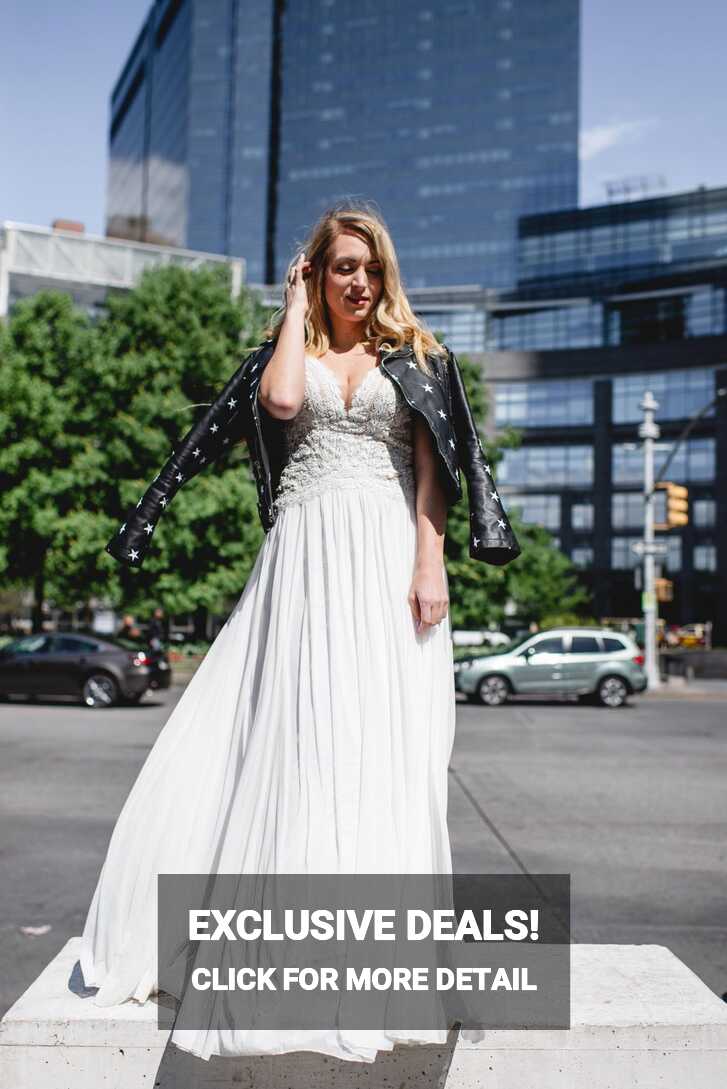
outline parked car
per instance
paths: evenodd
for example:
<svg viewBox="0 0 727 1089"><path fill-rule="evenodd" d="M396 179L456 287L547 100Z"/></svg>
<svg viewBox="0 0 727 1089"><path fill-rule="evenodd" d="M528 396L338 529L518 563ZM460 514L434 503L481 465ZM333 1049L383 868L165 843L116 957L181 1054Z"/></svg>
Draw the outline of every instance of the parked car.
<svg viewBox="0 0 727 1089"><path fill-rule="evenodd" d="M607 707L621 707L631 693L644 691L647 685L643 654L629 636L606 629L584 628L562 628L539 632L503 652L472 659L463 659L455 663L455 689L465 694L470 700L494 706L505 703L510 696L523 694L560 695L574 694L582 698L594 698Z"/></svg>
<svg viewBox="0 0 727 1089"><path fill-rule="evenodd" d="M168 688L171 682L171 671L166 653L128 639L103 636L90 632L62 631L25 636L14 640L0 648L0 697L14 694L34 696L76 696L91 708L108 707L120 702L138 702L149 688Z"/></svg>
<svg viewBox="0 0 727 1089"><path fill-rule="evenodd" d="M684 647L706 647L709 641L707 635L707 624L703 623L690 623L677 628L676 632L677 640L677 645Z"/></svg>

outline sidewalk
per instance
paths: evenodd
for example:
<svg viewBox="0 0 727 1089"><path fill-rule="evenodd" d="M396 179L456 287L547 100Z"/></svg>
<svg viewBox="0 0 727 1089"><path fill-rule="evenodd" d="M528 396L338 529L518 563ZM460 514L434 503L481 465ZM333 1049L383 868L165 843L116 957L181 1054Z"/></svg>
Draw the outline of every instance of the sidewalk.
<svg viewBox="0 0 727 1089"><path fill-rule="evenodd" d="M643 697L649 699L702 700L727 700L727 679L697 678L688 681L681 677L670 677L662 682L660 689L643 692Z"/></svg>

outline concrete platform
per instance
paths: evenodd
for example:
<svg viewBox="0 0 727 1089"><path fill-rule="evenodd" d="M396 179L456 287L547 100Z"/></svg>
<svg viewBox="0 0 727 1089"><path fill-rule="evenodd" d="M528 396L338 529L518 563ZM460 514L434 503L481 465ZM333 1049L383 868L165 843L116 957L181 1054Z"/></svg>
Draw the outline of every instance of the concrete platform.
<svg viewBox="0 0 727 1089"><path fill-rule="evenodd" d="M727 1084L727 1005L663 945L573 945L571 952L572 1016L570 1030L486 1031L479 1042L464 1041L453 1031L447 1046L396 1047L392 1053L382 1053L374 1064L350 1063L307 1052L274 1057L212 1058L208 1063L168 1045L168 1032L156 1029L156 1002L128 1003L105 1010L88 1001L78 963L79 937L70 941L1 1020L0 1027L0 1089L246 1089L329 1089L418 1086L454 1089L687 1089L723 1089Z"/></svg>

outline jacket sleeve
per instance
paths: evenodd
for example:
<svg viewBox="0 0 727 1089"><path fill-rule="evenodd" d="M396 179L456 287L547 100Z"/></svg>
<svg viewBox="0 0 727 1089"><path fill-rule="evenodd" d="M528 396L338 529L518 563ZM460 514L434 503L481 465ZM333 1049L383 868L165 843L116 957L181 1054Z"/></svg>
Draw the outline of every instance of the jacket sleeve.
<svg viewBox="0 0 727 1089"><path fill-rule="evenodd" d="M469 557L502 567L517 557L521 550L495 485L491 470L485 457L456 356L448 349L448 373L460 464L468 483L470 531L469 540Z"/></svg>
<svg viewBox="0 0 727 1089"><path fill-rule="evenodd" d="M241 437L250 435L251 414L247 387L251 370L260 351L251 354L238 368L199 420L175 446L171 454L135 505L128 509L123 522L106 545L105 550L119 562L131 568L140 568L148 551L157 522L175 495L183 485L229 449L231 444Z"/></svg>

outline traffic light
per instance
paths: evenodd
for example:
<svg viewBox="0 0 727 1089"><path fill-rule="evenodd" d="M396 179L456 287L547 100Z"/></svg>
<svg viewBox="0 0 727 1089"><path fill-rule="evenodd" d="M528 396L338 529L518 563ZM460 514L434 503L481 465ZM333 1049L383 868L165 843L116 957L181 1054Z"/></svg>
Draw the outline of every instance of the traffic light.
<svg viewBox="0 0 727 1089"><path fill-rule="evenodd" d="M673 581L665 578L655 578L655 588L657 601L664 603L673 601Z"/></svg>
<svg viewBox="0 0 727 1089"><path fill-rule="evenodd" d="M688 511L688 488L671 482L663 481L658 483L655 487L666 491L666 522L655 525L655 530L667 530L675 527L687 525L689 520Z"/></svg>

